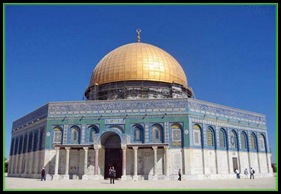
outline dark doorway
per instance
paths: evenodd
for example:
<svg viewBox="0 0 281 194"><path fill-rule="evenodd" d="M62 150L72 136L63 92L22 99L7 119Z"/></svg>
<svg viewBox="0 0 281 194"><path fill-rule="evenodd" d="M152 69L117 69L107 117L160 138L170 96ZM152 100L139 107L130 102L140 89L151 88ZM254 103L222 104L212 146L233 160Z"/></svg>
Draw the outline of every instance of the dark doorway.
<svg viewBox="0 0 281 194"><path fill-rule="evenodd" d="M115 133L111 131L109 131L102 136L102 145L104 145L105 151L105 160L104 173L104 177L105 179L109 178L109 167L113 165L116 171L116 178L121 178L122 174L122 157L121 140L119 136Z"/></svg>
<svg viewBox="0 0 281 194"><path fill-rule="evenodd" d="M108 174L110 165L111 166L115 166L114 167L116 171L116 178L121 178L122 174L122 150L119 148L107 148L109 149L105 149L105 174L104 172L105 177L103 178L109 178Z"/></svg>
<svg viewBox="0 0 281 194"><path fill-rule="evenodd" d="M233 157L232 160L233 158L233 171L234 173L237 168L238 170L238 166L237 157Z"/></svg>

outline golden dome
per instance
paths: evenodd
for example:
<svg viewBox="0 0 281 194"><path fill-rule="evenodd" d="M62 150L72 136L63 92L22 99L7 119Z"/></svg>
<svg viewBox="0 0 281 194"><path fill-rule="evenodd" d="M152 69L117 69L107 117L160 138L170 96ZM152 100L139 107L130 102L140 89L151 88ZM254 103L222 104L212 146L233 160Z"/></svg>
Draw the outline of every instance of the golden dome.
<svg viewBox="0 0 281 194"><path fill-rule="evenodd" d="M187 89L187 79L185 74L181 66L170 54L158 47L145 43L136 42L138 43L132 43L121 46L115 49L102 58L95 68L92 74L89 86L98 85L115 82L122 81L135 81L139 80L150 81L157 81L171 83L176 83L181 85Z"/></svg>

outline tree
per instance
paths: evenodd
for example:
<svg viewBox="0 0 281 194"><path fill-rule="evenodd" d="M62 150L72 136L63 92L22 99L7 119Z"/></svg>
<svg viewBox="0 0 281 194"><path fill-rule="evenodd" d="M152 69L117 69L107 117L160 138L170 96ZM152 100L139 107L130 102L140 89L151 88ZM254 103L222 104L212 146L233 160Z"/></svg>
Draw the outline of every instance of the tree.
<svg viewBox="0 0 281 194"><path fill-rule="evenodd" d="M275 163L272 163L271 165L274 173L277 171L277 167Z"/></svg>
<svg viewBox="0 0 281 194"><path fill-rule="evenodd" d="M8 166L9 162L6 157L5 159L4 157L4 166L5 164L4 170L6 174L8 171Z"/></svg>

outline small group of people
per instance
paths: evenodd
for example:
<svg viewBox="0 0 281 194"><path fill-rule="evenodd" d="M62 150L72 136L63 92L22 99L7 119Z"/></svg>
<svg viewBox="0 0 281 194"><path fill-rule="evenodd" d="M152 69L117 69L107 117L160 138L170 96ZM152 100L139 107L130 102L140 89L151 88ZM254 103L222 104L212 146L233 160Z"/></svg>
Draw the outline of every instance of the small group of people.
<svg viewBox="0 0 281 194"><path fill-rule="evenodd" d="M250 170L250 179L254 178L252 179L254 179L255 170L251 167ZM248 172L247 167L244 171L245 179L248 178Z"/></svg>
<svg viewBox="0 0 281 194"><path fill-rule="evenodd" d="M116 171L114 167L115 166L110 166L109 171L109 175L108 173L110 180L110 184L114 184L114 180L116 176Z"/></svg>
<svg viewBox="0 0 281 194"><path fill-rule="evenodd" d="M252 179L254 179L255 170L251 167L250 170L250 179L254 178ZM245 179L249 178L248 177L248 175L249 173L247 168L246 167L244 171ZM240 179L240 174L238 169L235 169L236 178L239 179Z"/></svg>

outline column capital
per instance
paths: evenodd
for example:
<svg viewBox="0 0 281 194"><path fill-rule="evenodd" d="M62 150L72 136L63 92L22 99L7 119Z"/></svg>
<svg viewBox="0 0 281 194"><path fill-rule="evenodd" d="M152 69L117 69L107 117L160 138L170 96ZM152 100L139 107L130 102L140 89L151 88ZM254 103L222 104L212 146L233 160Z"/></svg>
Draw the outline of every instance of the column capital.
<svg viewBox="0 0 281 194"><path fill-rule="evenodd" d="M139 149L138 148L138 146L133 146L132 148L135 150Z"/></svg>
<svg viewBox="0 0 281 194"><path fill-rule="evenodd" d="M56 151L60 150L60 147L55 147L55 150L58 150Z"/></svg>
<svg viewBox="0 0 281 194"><path fill-rule="evenodd" d="M97 150L101 148L101 145L95 144L94 147L95 150Z"/></svg>
<svg viewBox="0 0 281 194"><path fill-rule="evenodd" d="M159 147L157 146L152 146L152 149L155 150Z"/></svg>
<svg viewBox="0 0 281 194"><path fill-rule="evenodd" d="M123 144L121 144L121 149L123 150L127 148L127 146Z"/></svg>
<svg viewBox="0 0 281 194"><path fill-rule="evenodd" d="M164 146L164 149L168 149L170 147L168 146Z"/></svg>
<svg viewBox="0 0 281 194"><path fill-rule="evenodd" d="M69 147L65 147L65 150L68 151L72 148Z"/></svg>
<svg viewBox="0 0 281 194"><path fill-rule="evenodd" d="M89 150L89 147L83 147L84 150L87 151Z"/></svg>

